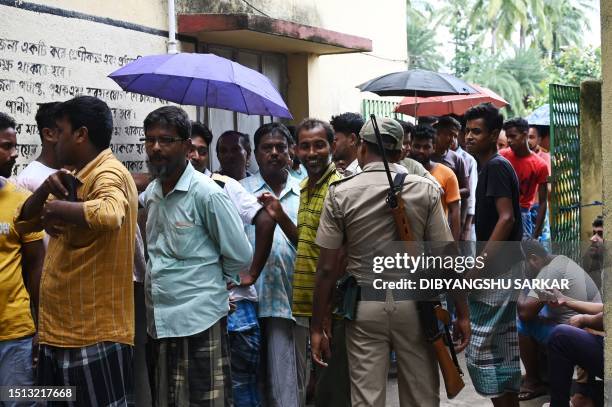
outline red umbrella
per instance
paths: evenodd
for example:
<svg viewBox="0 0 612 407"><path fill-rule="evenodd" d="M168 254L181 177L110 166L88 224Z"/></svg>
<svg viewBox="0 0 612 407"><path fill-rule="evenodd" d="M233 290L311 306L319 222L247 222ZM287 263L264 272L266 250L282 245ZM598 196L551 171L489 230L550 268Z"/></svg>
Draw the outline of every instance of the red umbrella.
<svg viewBox="0 0 612 407"><path fill-rule="evenodd" d="M460 116L464 114L468 109L481 103L489 102L499 108L509 105L502 97L489 89L475 85L470 85L479 92L475 94L423 97L419 97L409 96L404 98L396 108L394 112L410 115L415 117L424 116L442 116L452 114Z"/></svg>

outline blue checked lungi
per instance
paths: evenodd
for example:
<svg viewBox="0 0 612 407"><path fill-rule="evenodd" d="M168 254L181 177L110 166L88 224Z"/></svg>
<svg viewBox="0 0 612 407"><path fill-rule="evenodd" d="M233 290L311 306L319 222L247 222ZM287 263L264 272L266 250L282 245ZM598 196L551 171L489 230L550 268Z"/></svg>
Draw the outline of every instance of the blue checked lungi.
<svg viewBox="0 0 612 407"><path fill-rule="evenodd" d="M256 304L248 300L241 300L236 303L237 308L228 318L228 326L230 346L232 379L232 385L235 407L261 407L261 400L257 375L259 371L260 363L261 334L256 312Z"/></svg>

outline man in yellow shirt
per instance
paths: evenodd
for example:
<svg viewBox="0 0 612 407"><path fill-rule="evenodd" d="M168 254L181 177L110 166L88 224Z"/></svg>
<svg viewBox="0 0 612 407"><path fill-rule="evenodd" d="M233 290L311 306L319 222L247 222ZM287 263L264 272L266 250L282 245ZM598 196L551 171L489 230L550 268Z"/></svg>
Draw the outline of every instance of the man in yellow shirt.
<svg viewBox="0 0 612 407"><path fill-rule="evenodd" d="M99 405L127 406L127 395L132 391L132 361L134 337L133 267L138 199L135 184L129 172L115 157L109 148L113 129L112 113L106 103L94 97L80 96L60 104L55 112L58 131L57 154L60 166L76 168L75 176L64 170L52 174L24 204L19 214L18 228L37 230L43 228L51 235L40 286L39 327L40 352L37 383L46 386L76 386L76 404L80 406Z"/></svg>
<svg viewBox="0 0 612 407"><path fill-rule="evenodd" d="M43 233L31 233L21 234L15 230L13 220L14 214L30 194L5 179L10 176L17 157L15 122L10 116L0 112L0 205L1 209L0 214L0 386L33 386L32 351L33 337L35 333L35 326L31 311L31 303L37 308L38 298L38 289L44 254ZM5 402L7 406L13 404Z"/></svg>

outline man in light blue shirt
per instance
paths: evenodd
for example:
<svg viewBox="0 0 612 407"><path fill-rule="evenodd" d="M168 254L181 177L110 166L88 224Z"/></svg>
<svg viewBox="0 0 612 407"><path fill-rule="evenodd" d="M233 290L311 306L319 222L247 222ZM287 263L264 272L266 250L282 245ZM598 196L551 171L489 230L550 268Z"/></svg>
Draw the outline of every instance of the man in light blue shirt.
<svg viewBox="0 0 612 407"><path fill-rule="evenodd" d="M144 121L145 143L150 173L156 178L141 196L142 205L148 210L147 227L147 248L149 256L145 281L148 333L154 339L156 380L153 398L155 405L187 405L191 404L232 405L232 397L227 330L228 296L226 280L239 281L239 272L248 268L252 259L252 249L246 237L237 211L221 188L209 177L195 170L186 159L191 147L189 118L181 108L166 105L150 113Z"/></svg>
<svg viewBox="0 0 612 407"><path fill-rule="evenodd" d="M295 345L292 339L292 333L294 322L291 309L293 270L295 262L297 235L285 235L283 222L297 223L300 191L299 181L288 173L289 150L290 134L286 127L278 123L264 124L254 133L255 155L260 172L240 181L246 190L256 196L266 195L274 202L266 207L279 224L276 228L272 247L268 260L256 283L259 298L258 315L267 349L267 372L266 383L269 406L297 406L300 402L296 399L297 377L297 369L293 359L285 356L294 352ZM255 227L250 225L245 228L251 244L255 243ZM278 205L282 206L282 211L274 212Z"/></svg>

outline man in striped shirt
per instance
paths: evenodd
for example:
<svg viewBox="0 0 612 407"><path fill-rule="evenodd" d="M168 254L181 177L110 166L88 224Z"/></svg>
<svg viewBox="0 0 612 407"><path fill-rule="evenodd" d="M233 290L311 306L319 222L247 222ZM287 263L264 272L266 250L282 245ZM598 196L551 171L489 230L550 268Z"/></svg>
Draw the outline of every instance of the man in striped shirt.
<svg viewBox="0 0 612 407"><path fill-rule="evenodd" d="M132 386L132 361L134 338L133 272L137 209L137 191L130 173L115 157L109 148L113 129L112 114L106 103L94 97L80 96L59 105L56 111L58 138L56 148L60 166L76 168L76 175L63 169L51 175L22 206L16 227L25 230L46 230L51 237L45 260L40 288L38 329L40 346L37 384L47 386L76 386L76 404L126 406Z"/></svg>

